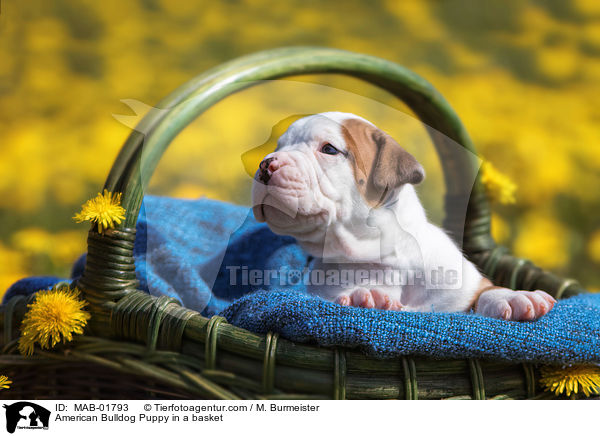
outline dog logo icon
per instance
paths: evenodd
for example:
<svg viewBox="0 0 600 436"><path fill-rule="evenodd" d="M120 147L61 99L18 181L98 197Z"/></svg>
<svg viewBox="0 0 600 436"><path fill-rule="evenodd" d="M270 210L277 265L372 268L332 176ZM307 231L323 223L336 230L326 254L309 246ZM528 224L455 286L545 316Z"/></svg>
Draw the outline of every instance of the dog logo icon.
<svg viewBox="0 0 600 436"><path fill-rule="evenodd" d="M51 412L43 407L34 403L22 401L9 405L2 405L6 410L6 428L9 433L14 433L17 428L22 429L48 429L50 416Z"/></svg>

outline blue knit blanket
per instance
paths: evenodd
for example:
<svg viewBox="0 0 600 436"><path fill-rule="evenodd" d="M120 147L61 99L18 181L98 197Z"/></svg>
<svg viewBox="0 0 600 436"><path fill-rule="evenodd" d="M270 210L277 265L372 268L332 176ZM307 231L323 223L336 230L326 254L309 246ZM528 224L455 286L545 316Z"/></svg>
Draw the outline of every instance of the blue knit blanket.
<svg viewBox="0 0 600 436"><path fill-rule="evenodd" d="M311 260L292 238L274 235L265 224L255 222L248 208L205 199L190 201L146 196L138 222L134 252L137 276L142 289L154 295L166 295L177 298L183 305L207 315L222 314L230 323L257 333L276 332L290 340L329 346L347 346L378 357L392 357L409 354L443 358L484 358L510 361L556 363L600 362L600 294L579 296L558 302L550 313L535 322L515 322L496 320L469 313L410 313L343 307L307 294L300 278ZM4 301L17 294L27 294L50 287L61 279L54 277L33 277L18 281L6 293ZM71 280L80 277L85 260L84 256L74 264Z"/></svg>

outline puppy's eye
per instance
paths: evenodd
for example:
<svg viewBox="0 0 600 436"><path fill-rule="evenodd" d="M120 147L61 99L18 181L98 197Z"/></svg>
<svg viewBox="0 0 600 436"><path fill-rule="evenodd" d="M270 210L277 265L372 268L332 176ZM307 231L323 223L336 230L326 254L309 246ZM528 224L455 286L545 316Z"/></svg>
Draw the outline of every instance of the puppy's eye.
<svg viewBox="0 0 600 436"><path fill-rule="evenodd" d="M335 155L339 153L339 150L329 143L325 143L324 146L323 144L320 151L325 154L331 155Z"/></svg>

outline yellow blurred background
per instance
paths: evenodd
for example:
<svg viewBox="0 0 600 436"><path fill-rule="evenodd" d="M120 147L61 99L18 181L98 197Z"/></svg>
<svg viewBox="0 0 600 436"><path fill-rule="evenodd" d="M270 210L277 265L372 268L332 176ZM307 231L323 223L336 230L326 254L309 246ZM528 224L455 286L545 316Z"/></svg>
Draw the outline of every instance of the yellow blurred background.
<svg viewBox="0 0 600 436"><path fill-rule="evenodd" d="M133 107L144 112L181 84L209 68L240 55L285 45L316 45L334 47L375 55L400 63L430 80L458 112L482 156L518 183L516 205L494 207L494 235L516 253L558 273L576 278L591 290L600 290L600 237L600 4L597 0L547 1L355 1L233 1L191 2L182 0L86 1L1 0L0 35L0 294L15 280L30 275L68 275L73 261L85 250L86 227L71 220L84 201L98 193L118 151L137 118L127 121L112 114L135 115L121 100L137 102ZM437 159L424 134L389 95L353 80L334 77L317 77L306 80L269 83L224 100L187 128L170 147L152 180L150 193L192 198L202 195L247 204L249 181L240 156L269 139L272 127L290 115L335 110L355 112L410 143L429 173L421 194L436 220L440 218L441 180Z"/></svg>

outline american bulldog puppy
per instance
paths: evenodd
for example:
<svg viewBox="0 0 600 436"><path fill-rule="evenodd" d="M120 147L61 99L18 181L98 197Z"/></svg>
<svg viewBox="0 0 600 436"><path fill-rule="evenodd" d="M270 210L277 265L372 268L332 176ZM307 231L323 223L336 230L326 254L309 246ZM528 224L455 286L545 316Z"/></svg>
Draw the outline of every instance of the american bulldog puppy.
<svg viewBox="0 0 600 436"><path fill-rule="evenodd" d="M554 298L542 291L517 291L495 286L468 260L445 232L428 221L414 188L425 176L422 166L390 136L365 119L349 113L329 112L306 117L294 122L279 139L276 151L266 156L256 172L253 187L253 212L257 221L266 222L273 233L293 236L304 249L314 257L310 277L319 279L306 281L309 292L343 305L390 310L452 312L475 310L478 314L508 320L534 320L549 312L555 303Z"/></svg>

